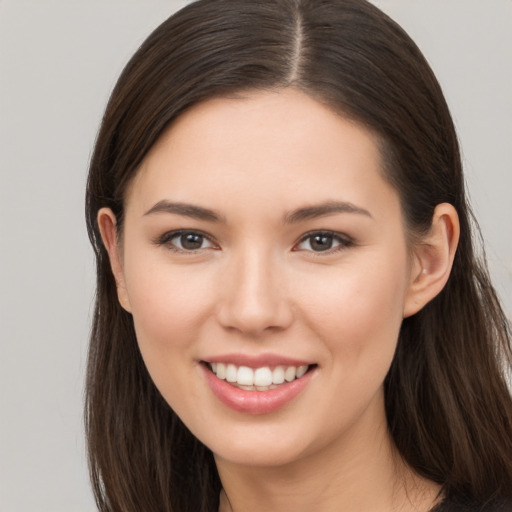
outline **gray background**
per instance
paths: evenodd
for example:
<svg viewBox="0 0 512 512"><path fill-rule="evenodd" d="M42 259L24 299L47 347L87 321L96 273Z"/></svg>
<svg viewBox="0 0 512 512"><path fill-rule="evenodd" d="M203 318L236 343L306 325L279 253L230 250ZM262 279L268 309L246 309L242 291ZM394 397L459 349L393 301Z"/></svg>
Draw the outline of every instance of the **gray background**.
<svg viewBox="0 0 512 512"><path fill-rule="evenodd" d="M101 114L116 77L131 54L155 26L186 1L158 0L0 0L0 512L84 512L94 510L86 469L82 422L83 381L93 290L93 263L83 220L83 201L86 170ZM459 131L470 193L486 240L491 270L510 316L512 312L512 89L512 6L511 0L374 0L409 31L431 63L445 91Z"/></svg>

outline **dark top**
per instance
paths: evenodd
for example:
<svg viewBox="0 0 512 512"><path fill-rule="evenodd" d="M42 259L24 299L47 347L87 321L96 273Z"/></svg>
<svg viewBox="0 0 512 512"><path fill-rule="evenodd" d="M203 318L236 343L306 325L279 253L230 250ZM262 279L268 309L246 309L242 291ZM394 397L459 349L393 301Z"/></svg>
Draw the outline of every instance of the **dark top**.
<svg viewBox="0 0 512 512"><path fill-rule="evenodd" d="M493 501L486 504L463 503L459 501L450 500L445 498L442 502L432 509L431 512L512 512L512 500L500 501Z"/></svg>

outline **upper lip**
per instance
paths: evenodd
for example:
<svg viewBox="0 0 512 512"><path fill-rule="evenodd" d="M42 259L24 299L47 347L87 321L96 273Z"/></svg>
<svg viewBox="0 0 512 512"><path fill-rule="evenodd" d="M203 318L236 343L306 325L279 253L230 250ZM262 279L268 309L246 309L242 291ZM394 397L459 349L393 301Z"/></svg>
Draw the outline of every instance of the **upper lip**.
<svg viewBox="0 0 512 512"><path fill-rule="evenodd" d="M231 353L204 358L203 361L209 363L219 363L232 364L236 366L245 366L251 368L287 366L308 366L315 363L309 361L276 354L266 353L258 355L250 355L239 353Z"/></svg>

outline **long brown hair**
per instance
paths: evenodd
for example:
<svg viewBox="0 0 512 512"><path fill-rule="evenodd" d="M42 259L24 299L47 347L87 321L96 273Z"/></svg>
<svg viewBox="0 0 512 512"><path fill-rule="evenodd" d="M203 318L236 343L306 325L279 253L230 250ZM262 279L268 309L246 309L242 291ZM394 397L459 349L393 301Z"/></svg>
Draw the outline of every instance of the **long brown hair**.
<svg viewBox="0 0 512 512"><path fill-rule="evenodd" d="M510 328L491 285L483 257L477 258L473 245L475 226L466 200L459 147L450 113L437 80L418 48L395 22L364 0L198 0L172 16L150 35L124 69L108 103L91 161L86 200L87 227L97 260L97 292L87 375L86 419L91 477L99 510L125 512L212 511L217 509L220 483L211 452L188 431L154 386L139 353L131 316L118 304L115 283L95 220L100 207L111 207L122 231L124 191L150 148L177 117L197 102L250 89L276 89L294 86L379 135L385 176L399 193L408 229L420 234L428 230L436 204L447 202L455 206L461 223L461 237L452 272L445 289L421 311L403 322L396 354L385 383L386 409L389 428L401 456L420 474L442 485L443 493L452 503L482 505L512 499L512 401L505 377L512 361Z"/></svg>

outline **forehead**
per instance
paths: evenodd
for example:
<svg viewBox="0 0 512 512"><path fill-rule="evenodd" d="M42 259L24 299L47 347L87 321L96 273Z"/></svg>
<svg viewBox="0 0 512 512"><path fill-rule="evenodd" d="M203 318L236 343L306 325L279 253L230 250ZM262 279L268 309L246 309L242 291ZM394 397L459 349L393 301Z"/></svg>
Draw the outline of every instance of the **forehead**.
<svg viewBox="0 0 512 512"><path fill-rule="evenodd" d="M168 195L175 201L195 201L208 206L219 197L226 205L239 197L265 208L277 201L284 208L295 208L297 203L307 203L316 200L347 200L369 204L382 194L396 198L395 192L382 177L382 160L376 138L359 124L343 118L326 106L294 88L277 92L265 91L252 92L236 98L216 98L196 105L176 120L153 147L143 162L127 194L128 204L135 199L140 208L149 209L154 203Z"/></svg>

